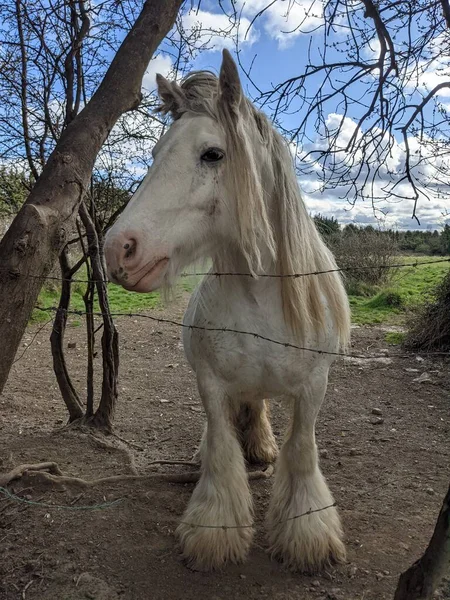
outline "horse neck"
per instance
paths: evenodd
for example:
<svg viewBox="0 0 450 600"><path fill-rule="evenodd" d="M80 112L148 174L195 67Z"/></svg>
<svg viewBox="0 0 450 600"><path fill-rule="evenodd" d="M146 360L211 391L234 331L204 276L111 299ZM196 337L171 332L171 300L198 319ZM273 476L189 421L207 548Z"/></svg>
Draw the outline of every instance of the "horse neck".
<svg viewBox="0 0 450 600"><path fill-rule="evenodd" d="M211 272L216 273L236 273L245 275L243 276L226 276L221 278L222 289L230 293L237 291L242 291L245 295L258 296L268 292L279 286L280 280L276 278L260 277L258 278L252 277L251 270L243 253L236 245L229 244L225 250L218 253L212 257L212 265ZM258 274L275 274L277 271L277 266L275 261L266 247L260 248L261 256L262 268L257 271Z"/></svg>

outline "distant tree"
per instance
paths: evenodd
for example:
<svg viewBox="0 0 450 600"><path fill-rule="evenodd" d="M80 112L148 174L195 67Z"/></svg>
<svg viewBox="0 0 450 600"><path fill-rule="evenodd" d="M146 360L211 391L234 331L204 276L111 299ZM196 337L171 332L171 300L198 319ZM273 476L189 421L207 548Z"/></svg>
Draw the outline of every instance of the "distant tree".
<svg viewBox="0 0 450 600"><path fill-rule="evenodd" d="M27 197L32 184L29 177L22 171L9 168L5 166L0 166L0 216L11 216L15 215L23 204Z"/></svg>
<svg viewBox="0 0 450 600"><path fill-rule="evenodd" d="M319 232L324 236L340 233L340 225L336 218L332 217L327 217L319 213L313 217L314 221Z"/></svg>
<svg viewBox="0 0 450 600"><path fill-rule="evenodd" d="M446 224L445 225L443 231L441 235L442 243L442 249L444 254L450 255L450 225Z"/></svg>

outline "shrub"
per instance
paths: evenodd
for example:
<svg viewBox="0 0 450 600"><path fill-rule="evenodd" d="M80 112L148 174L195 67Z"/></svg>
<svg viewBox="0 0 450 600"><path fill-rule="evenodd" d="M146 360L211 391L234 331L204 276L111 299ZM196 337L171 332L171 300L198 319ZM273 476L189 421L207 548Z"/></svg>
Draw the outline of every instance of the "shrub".
<svg viewBox="0 0 450 600"><path fill-rule="evenodd" d="M415 247L415 252L419 254L424 254L426 255L431 253L431 248L429 244L425 243L422 243Z"/></svg>
<svg viewBox="0 0 450 600"><path fill-rule="evenodd" d="M389 282L392 276L392 271L388 267L396 261L398 246L394 236L386 232L377 231L373 229L357 230L346 228L343 234L329 236L325 239L335 256L339 267L345 268L345 277L348 288L357 282L369 285L384 285Z"/></svg>
<svg viewBox="0 0 450 600"><path fill-rule="evenodd" d="M363 282L352 279L346 281L346 288L348 295L352 296L356 296L368 298L372 297L377 291L377 287Z"/></svg>
<svg viewBox="0 0 450 600"><path fill-rule="evenodd" d="M414 312L407 333L404 344L405 348L410 349L428 351L436 350L441 351L450 351L450 271L435 289L430 299L423 304Z"/></svg>
<svg viewBox="0 0 450 600"><path fill-rule="evenodd" d="M401 308L404 306L404 302L403 298L400 293L390 290L385 290L380 292L373 298L367 302L367 306L371 308Z"/></svg>

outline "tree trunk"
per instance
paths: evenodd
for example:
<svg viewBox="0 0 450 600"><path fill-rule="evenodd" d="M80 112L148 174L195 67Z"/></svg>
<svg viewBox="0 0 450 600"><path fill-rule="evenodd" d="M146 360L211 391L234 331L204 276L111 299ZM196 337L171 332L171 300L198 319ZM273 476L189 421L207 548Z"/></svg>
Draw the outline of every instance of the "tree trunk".
<svg viewBox="0 0 450 600"><path fill-rule="evenodd" d="M0 243L0 339L5 341L0 350L0 394L5 384L15 355L45 277L60 253L85 192L88 188L95 159L113 125L123 113L138 106L141 96L140 89L145 70L154 52L173 24L183 0L147 0L140 15L115 56L101 84L87 105L65 129L32 192Z"/></svg>
<svg viewBox="0 0 450 600"><path fill-rule="evenodd" d="M86 330L87 338L87 363L86 384L87 388L86 403L86 418L91 418L94 413L94 354L95 338L94 317L93 312L94 310L95 284L92 278L89 256L89 249L86 249L79 221L77 219L77 226L80 244L86 261L88 283L83 298L85 309ZM83 202L80 207L80 211L82 210Z"/></svg>
<svg viewBox="0 0 450 600"><path fill-rule="evenodd" d="M54 371L61 394L69 413L69 422L72 422L82 417L84 413L82 406L77 393L72 383L68 372L64 354L64 336L67 320L67 311L69 307L71 294L71 279L75 270L69 267L67 256L67 251L65 248L60 255L60 261L62 280L62 284L59 305L56 313L50 338Z"/></svg>
<svg viewBox="0 0 450 600"><path fill-rule="evenodd" d="M119 365L118 334L111 316L106 284L106 273L104 266L102 245L99 239L102 233L97 232L95 225L84 203L80 207L80 216L87 234L88 244L88 251L92 269L92 277L96 284L100 310L103 320L102 350L103 364L103 370L102 391L99 405L91 421L94 426L108 430L112 430L112 420L118 395L118 371Z"/></svg>
<svg viewBox="0 0 450 600"><path fill-rule="evenodd" d="M441 580L448 572L450 567L450 486L446 495L430 542L425 552L422 557L400 576L394 600L430 600Z"/></svg>

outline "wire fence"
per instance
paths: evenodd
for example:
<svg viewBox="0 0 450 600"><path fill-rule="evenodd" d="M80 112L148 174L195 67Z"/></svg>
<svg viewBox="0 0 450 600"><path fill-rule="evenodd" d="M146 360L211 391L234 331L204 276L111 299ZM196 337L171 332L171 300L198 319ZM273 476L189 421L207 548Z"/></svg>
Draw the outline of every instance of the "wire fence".
<svg viewBox="0 0 450 600"><path fill-rule="evenodd" d="M119 506L128 499L123 497L108 501L84 505L65 504L55 504L39 501L34 501L14 493L4 487L0 487L0 495L4 495L5 499L20 504L38 508L74 511L92 511L103 510ZM186 525L193 528L231 530L252 528L258 524L265 524L265 518L255 518L251 524L226 525L222 524L200 524L176 519L177 523ZM338 507L338 503L334 501L326 505L318 508L311 508L301 513L280 520L275 523L277 525L285 523ZM370 495L379 490L409 477L409 475L405 475L399 478L389 480L371 487L365 490L358 490L358 497Z"/></svg>
<svg viewBox="0 0 450 600"><path fill-rule="evenodd" d="M247 336L282 347L307 352L349 359L370 360L378 358L388 358L405 359L410 358L411 354L392 353L386 354L364 354L351 352L331 351L299 345L292 342L277 339L255 332L226 327L212 327L189 324L171 319L139 312L111 311L109 317L128 317L144 319L162 324L173 325L183 329ZM422 260L372 266L346 266L333 269L287 274L272 274L262 273L255 276L247 272L218 272L212 271L204 272L182 273L179 277L233 277L264 278L300 278L310 276L319 276L323 274L338 273L361 270L379 270L409 268L446 263L450 265L450 258L444 258L433 260ZM56 276L36 276L0 268L0 272L8 271L11 277L22 277L60 282L67 281L74 283L113 283L108 280L78 279L73 278L67 279ZM49 313L56 313L63 310L68 315L102 317L108 316L106 312L94 311L90 312L73 309L62 309L56 306L38 306L34 309ZM52 318L36 331L31 342L14 362L20 361L42 329L52 322ZM450 351L428 351L421 353L431 356L450 356Z"/></svg>
<svg viewBox="0 0 450 600"><path fill-rule="evenodd" d="M199 331L236 334L250 337L279 346L305 352L315 353L321 355L327 355L344 358L372 360L378 358L411 358L411 353L407 354L403 354L397 353L388 355L372 354L370 355L347 352L329 351L299 345L289 342L275 339L255 332L225 327L212 327L188 324L172 319L142 313L126 312L116 312L104 313L100 311L96 311L88 312L80 310L67 310L52 306L48 307L35 306L37 310L56 313L61 311L68 315L103 317L107 316L116 317L128 317L146 319L157 323L164 324L173 325L183 329L188 329L194 331ZM422 354L433 356L449 356L450 352L446 351L429 351Z"/></svg>
<svg viewBox="0 0 450 600"><path fill-rule="evenodd" d="M184 323L176 320L159 316L133 312L112 311L108 313L97 311L90 312L72 309L68 310L53 306L35 306L37 310L53 314L62 311L67 315L102 317L108 316L117 317L128 317L144 319L161 324L165 324L196 331L200 331L247 336L282 347L300 351L351 359L373 360L379 358L411 359L411 353L404 354L400 353L366 354L348 352L330 351L300 345L287 341L272 338L256 332L224 327L210 327ZM394 269L410 267L414 268L424 265L434 265L440 263L450 263L450 257L431 261L417 261L385 265L344 267L320 271L286 274L260 274L256 277L266 278L299 278L309 276L318 276L329 273L373 269ZM98 510L112 507L121 503L124 499L120 498L111 502L76 507L69 505L57 505L28 500L17 495L4 488L0 488L0 494L13 501L37 507L73 510ZM255 277L250 273L209 271L200 273L182 273L180 277L191 277L195 276L210 277ZM254 524L240 524L231 526L222 524L200 524L181 521L182 524L192 527L227 530L231 529L252 528ZM300 514L285 519L279 523L297 519L336 507L338 503L334 502L319 508L312 508ZM35 276L0 268L3 272L7 271L11 277L23 277L62 282L61 277L53 276ZM14 362L19 362L42 330L53 321L53 317L42 325L35 333L30 343ZM105 280L71 279L65 280L75 283L112 283ZM442 351L422 352L423 355L450 357L450 352ZM375 486L374 490L392 483L389 481L384 484ZM372 489L361 493L371 493Z"/></svg>
<svg viewBox="0 0 450 600"><path fill-rule="evenodd" d="M249 272L218 272L214 271L202 272L184 272L177 276L182 278L195 277L212 277L216 278L225 277L244 277L256 279L259 278L273 278L277 279L290 278L296 279L311 276L316 276L333 273L342 273L354 271L375 270L384 270L406 268L413 268L426 265L434 265L442 263L446 263L450 264L450 258L444 258L431 261L420 261L418 260L410 262L377 265L361 266L344 266L333 269L321 270L300 273L276 274L263 273L253 274ZM109 280L95 279L63 278L59 276L47 276L27 274L21 273L19 269L12 269L0 268L0 272L8 273L11 278L18 278L22 277L47 281L79 283L96 283L115 284Z"/></svg>

